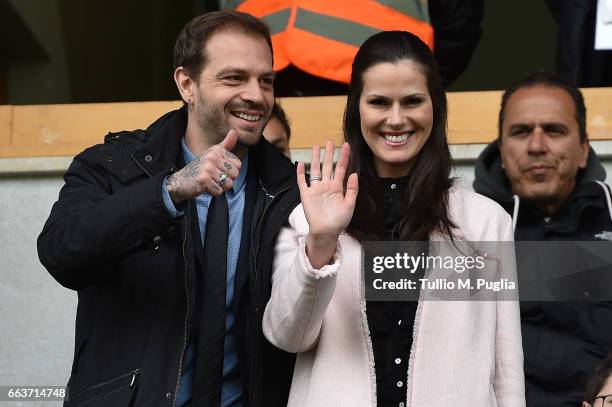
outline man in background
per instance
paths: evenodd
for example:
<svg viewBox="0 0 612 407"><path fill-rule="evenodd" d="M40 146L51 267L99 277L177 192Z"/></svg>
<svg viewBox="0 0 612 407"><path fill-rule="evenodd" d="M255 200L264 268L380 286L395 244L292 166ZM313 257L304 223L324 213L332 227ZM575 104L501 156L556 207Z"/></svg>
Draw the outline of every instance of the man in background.
<svg viewBox="0 0 612 407"><path fill-rule="evenodd" d="M498 202L513 218L515 241L612 241L612 212L609 187L603 183L606 176L605 171L595 153L589 146L586 128L586 108L580 90L554 75L537 73L514 84L503 95L499 114L498 139L485 148L476 162L474 190ZM521 309L527 400L527 406L578 406L582 401L584 386L589 373L606 355L612 346L612 329L604 328L612 326L612 303L590 302L589 289L585 289L583 302L522 302Z"/></svg>

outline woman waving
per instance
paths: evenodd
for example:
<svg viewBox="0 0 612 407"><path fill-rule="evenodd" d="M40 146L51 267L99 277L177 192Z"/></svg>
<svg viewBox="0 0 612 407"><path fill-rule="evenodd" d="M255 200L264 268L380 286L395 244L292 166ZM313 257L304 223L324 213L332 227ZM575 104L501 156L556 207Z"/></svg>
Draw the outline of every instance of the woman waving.
<svg viewBox="0 0 612 407"><path fill-rule="evenodd" d="M503 209L488 199L454 185L450 177L451 159L446 137L446 99L432 53L417 37L406 32L392 31L375 34L363 44L355 57L343 126L345 141L335 171L332 162L334 144L328 141L322 166L319 160L319 148L314 146L310 182L306 182L302 163L297 168L302 204L295 209L278 238L271 298L264 313L263 330L270 342L284 350L298 353L288 406L525 406L518 302L512 301L432 301L382 302L366 301L362 268L362 241L512 241L511 221ZM514 274L514 258L504 265Z"/></svg>

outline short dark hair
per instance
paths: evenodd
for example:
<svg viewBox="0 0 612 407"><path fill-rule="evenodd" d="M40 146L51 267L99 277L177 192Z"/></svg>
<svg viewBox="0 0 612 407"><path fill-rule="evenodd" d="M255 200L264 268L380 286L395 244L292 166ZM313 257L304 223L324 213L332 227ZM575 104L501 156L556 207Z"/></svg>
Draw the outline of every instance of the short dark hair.
<svg viewBox="0 0 612 407"><path fill-rule="evenodd" d="M604 386L606 382L612 375L612 352L610 352L606 358L598 365L591 375L586 384L586 388L584 400L593 405L595 398Z"/></svg>
<svg viewBox="0 0 612 407"><path fill-rule="evenodd" d="M447 140L447 100L435 59L429 47L413 34L403 31L384 31L369 37L360 47L353 62L348 96L344 116L343 126L344 138L350 144L351 150L347 174L354 172L358 173L360 191L358 195L354 214L347 229L348 233L359 240L379 240L383 239L384 217L383 208L380 204L383 192L373 163L373 153L365 141L361 129L361 120L359 101L364 87L363 78L364 72L373 66L383 63L397 63L408 60L417 64L426 78L427 88L431 98L433 113L433 124L430 136L422 147L415 160L406 192L406 206L400 222L400 240L426 240L432 231L437 230L452 237L452 229L456 226L450 219L448 208L448 191L453 182L450 176L452 161Z"/></svg>
<svg viewBox="0 0 612 407"><path fill-rule="evenodd" d="M228 10L211 12L195 17L183 27L176 41L173 54L173 68L175 69L181 66L187 71L191 79L196 81L206 62L205 47L208 40L214 33L224 30L232 29L246 33L260 36L265 39L273 56L273 50L271 38L268 27L261 21L255 17L246 13Z"/></svg>
<svg viewBox="0 0 612 407"><path fill-rule="evenodd" d="M278 119L285 131L287 136L287 141L289 141L291 136L291 130L289 121L284 110L279 103L275 101L271 113L271 117Z"/></svg>
<svg viewBox="0 0 612 407"><path fill-rule="evenodd" d="M505 119L505 109L508 101L513 94L520 89L538 86L542 86L558 88L568 93L573 100L576 114L576 118L579 127L580 141L582 143L586 142L588 138L586 127L586 108L583 95L579 89L564 79L554 74L545 72L537 72L511 85L503 94L499 113L498 128L498 138L501 142L503 123Z"/></svg>

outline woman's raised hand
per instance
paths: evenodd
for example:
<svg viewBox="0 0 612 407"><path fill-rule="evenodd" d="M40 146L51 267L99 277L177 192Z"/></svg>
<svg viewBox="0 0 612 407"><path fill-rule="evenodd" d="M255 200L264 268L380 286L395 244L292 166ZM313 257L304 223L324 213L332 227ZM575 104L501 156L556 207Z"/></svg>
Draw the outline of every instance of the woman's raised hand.
<svg viewBox="0 0 612 407"><path fill-rule="evenodd" d="M336 243L340 234L348 225L352 217L358 191L358 181L356 172L350 175L344 189L344 180L349 159L350 149L349 143L344 143L334 172L333 166L334 142L328 139L322 168L320 168L320 149L318 145L313 146L311 168L310 185L306 184L304 164L299 162L297 169L297 179L303 207L309 226L309 233L306 240L307 252L310 261L313 267L318 269L330 262L336 249Z"/></svg>

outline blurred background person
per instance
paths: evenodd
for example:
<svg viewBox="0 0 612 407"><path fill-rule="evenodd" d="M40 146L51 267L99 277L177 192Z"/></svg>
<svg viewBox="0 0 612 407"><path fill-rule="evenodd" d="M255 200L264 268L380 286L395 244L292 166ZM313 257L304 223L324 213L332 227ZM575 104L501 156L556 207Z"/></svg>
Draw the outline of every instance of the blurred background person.
<svg viewBox="0 0 612 407"><path fill-rule="evenodd" d="M602 14L598 15L598 7L609 7L612 11L612 3L608 0L546 0L548 7L557 24L556 70L559 75L572 84L579 87L612 86L612 49L596 49L595 44L597 18L602 19Z"/></svg>
<svg viewBox="0 0 612 407"><path fill-rule="evenodd" d="M284 110L278 102L275 101L270 118L263 131L263 134L267 141L268 141L282 152L290 159L289 141L291 136L291 130L289 121Z"/></svg>
<svg viewBox="0 0 612 407"><path fill-rule="evenodd" d="M586 391L582 407L607 407L612 406L612 351L603 362L597 367L588 381L586 387Z"/></svg>
<svg viewBox="0 0 612 407"><path fill-rule="evenodd" d="M402 30L411 32L433 49L444 86L450 85L465 69L480 38L484 6L484 0L388 0L382 1L360 0L335 0L331 2L316 0L285 1L271 0L218 0L220 9L234 8L250 13L263 19L272 29L275 54L275 69L278 73L276 85L277 97L346 94L350 76L351 64L360 44L376 32L387 30Z"/></svg>

